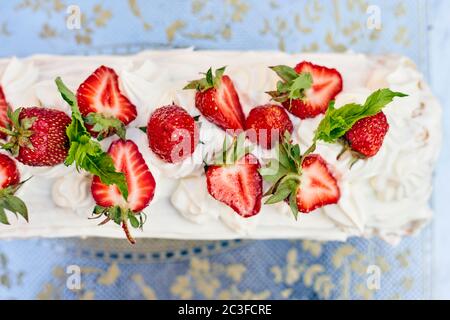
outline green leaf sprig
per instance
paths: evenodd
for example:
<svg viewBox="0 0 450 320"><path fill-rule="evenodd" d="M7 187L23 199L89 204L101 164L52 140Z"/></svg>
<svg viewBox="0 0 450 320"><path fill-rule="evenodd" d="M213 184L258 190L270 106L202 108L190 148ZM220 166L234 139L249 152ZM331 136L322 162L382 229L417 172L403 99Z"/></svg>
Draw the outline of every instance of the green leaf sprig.
<svg viewBox="0 0 450 320"><path fill-rule="evenodd" d="M264 180L272 185L269 189L263 196L265 197L269 197L264 204L275 204L283 201L287 201L296 220L299 212L297 205L296 199L301 180L302 162L302 157L300 147L298 144L293 144L289 132L285 132L282 142L277 145L277 149L278 159L274 159L270 160L267 166L260 169L259 171Z"/></svg>
<svg viewBox="0 0 450 320"><path fill-rule="evenodd" d="M312 87L313 81L312 75L309 73L298 73L292 68L288 66L282 65L271 67L271 68L281 79L277 84L277 90L267 92L272 98L272 100L282 103L287 102L287 101L292 102L292 100L303 99L305 96L305 91Z"/></svg>
<svg viewBox="0 0 450 320"><path fill-rule="evenodd" d="M21 182L15 185L11 185L5 188L0 190L0 223L8 225L10 224L5 211L9 211L15 214L17 218L20 216L28 222L29 221L28 214L28 210L26 205L23 200L16 196L15 194L25 182L29 180L29 179Z"/></svg>
<svg viewBox="0 0 450 320"><path fill-rule="evenodd" d="M320 123L315 132L314 143L320 140L329 143L335 143L340 138L344 136L353 126L356 122L364 118L376 115L396 97L406 97L406 94L398 92L394 92L387 88L378 90L371 94L362 105L354 103L348 104L336 109L334 106L334 101L331 102L323 120Z"/></svg>
<svg viewBox="0 0 450 320"><path fill-rule="evenodd" d="M98 176L103 183L107 185L116 185L126 201L128 197L128 188L124 173L116 171L112 158L107 153L103 151L100 144L92 139L84 124L84 120L79 110L77 100L73 92L68 89L59 76L55 81L59 91L65 101L70 105L72 112L72 123L67 127L66 132L70 142L70 147L67 158L64 163L68 166L75 164L77 170L82 169L94 175Z"/></svg>

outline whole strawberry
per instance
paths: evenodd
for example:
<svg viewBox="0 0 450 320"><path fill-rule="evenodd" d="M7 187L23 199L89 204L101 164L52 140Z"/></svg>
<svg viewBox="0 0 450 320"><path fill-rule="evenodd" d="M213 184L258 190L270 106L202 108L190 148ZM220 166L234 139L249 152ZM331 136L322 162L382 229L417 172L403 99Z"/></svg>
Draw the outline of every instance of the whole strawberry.
<svg viewBox="0 0 450 320"><path fill-rule="evenodd" d="M207 166L206 170L207 186L209 194L214 198L232 208L236 213L245 218L251 217L259 213L261 208L262 190L262 178L258 171L260 168L260 164L257 158L244 148L245 134L240 134L234 141L232 145L221 153L219 158L217 158L214 164Z"/></svg>
<svg viewBox="0 0 450 320"><path fill-rule="evenodd" d="M10 224L6 215L5 210L9 211L21 216L28 221L28 212L25 203L14 194L20 188L23 183L20 183L20 174L14 160L5 154L0 154L0 223L5 224Z"/></svg>
<svg viewBox="0 0 450 320"><path fill-rule="evenodd" d="M175 105L170 105L159 108L153 112L149 119L147 129L147 133L150 149L163 160L169 163L175 163L180 162L187 158L194 152L199 140L199 131L194 119L182 107Z"/></svg>
<svg viewBox="0 0 450 320"><path fill-rule="evenodd" d="M232 80L227 75L223 75L225 67L216 70L215 75L210 68L203 79L192 81L183 89L193 89L197 90L195 101L196 107L202 114L208 120L224 130L237 131L243 131L245 124L245 118L240 101Z"/></svg>
<svg viewBox="0 0 450 320"><path fill-rule="evenodd" d="M262 148L270 149L274 146L276 142L281 141L286 131L291 135L293 131L293 125L285 109L277 105L267 105L256 107L251 110L246 120L246 129L248 138L253 142L257 142ZM271 141L274 137L278 141Z"/></svg>
<svg viewBox="0 0 450 320"><path fill-rule="evenodd" d="M345 135L345 139L352 150L367 158L375 156L381 148L385 137L389 129L389 125L386 117L383 112L380 112L376 115L364 118L355 123L349 131Z"/></svg>
<svg viewBox="0 0 450 320"><path fill-rule="evenodd" d="M7 142L3 147L11 152L16 159L26 165L33 166L53 166L62 163L67 156L69 147L69 141L66 132L66 128L71 122L71 118L63 112L58 110L40 107L33 107L29 108L21 108L9 114L12 125L12 130L0 128L1 131L10 136Z"/></svg>
<svg viewBox="0 0 450 320"><path fill-rule="evenodd" d="M313 118L321 114L325 113L330 103L342 91L343 85L342 75L335 69L331 69L326 67L317 65L305 61L300 63L293 69L287 66L280 65L271 68L283 79L277 83L277 91L267 92L275 101L279 102L290 112L301 119Z"/></svg>

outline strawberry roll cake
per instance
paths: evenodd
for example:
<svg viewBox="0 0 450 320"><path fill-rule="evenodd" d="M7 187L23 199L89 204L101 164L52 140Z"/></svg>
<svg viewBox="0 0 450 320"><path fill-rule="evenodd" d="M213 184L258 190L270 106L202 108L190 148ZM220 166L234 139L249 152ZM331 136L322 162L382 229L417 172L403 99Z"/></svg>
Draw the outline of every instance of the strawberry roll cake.
<svg viewBox="0 0 450 320"><path fill-rule="evenodd" d="M0 154L0 238L93 236L106 237L125 237L133 244L138 237L182 239L284 239L345 240L349 237L378 236L393 244L421 229L432 217L431 199L434 167L442 144L441 107L412 61L405 57L389 55L371 56L360 54L289 54L277 52L197 51L190 49L145 52L132 56L34 56L23 59L0 59L0 134L2 150Z"/></svg>

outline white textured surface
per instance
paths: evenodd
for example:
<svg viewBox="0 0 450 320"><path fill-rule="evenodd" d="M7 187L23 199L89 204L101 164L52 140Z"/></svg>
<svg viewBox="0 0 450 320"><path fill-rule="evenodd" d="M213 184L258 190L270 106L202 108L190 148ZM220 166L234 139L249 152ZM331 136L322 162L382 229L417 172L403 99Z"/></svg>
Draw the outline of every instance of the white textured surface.
<svg viewBox="0 0 450 320"><path fill-rule="evenodd" d="M148 148L145 135L136 129L130 129L127 135L137 142L157 181L156 197L146 212L150 216L143 232L134 232L137 237L151 237L193 239L261 238L305 238L325 240L344 240L349 236L367 236L375 234L395 243L402 236L417 231L431 216L429 205L432 173L441 144L441 108L411 62L405 58L390 56L371 57L355 54L322 54L290 55L272 52L194 52L190 50L176 50L168 52L145 52L133 57L63 57L37 56L22 60L0 60L1 83L8 99L14 107L36 104L70 111L56 91L53 80L58 75L74 90L101 63L116 69L119 74L122 89L138 108L139 116L130 127L144 126L151 112L157 107L175 102L183 106L193 115L198 114L194 106L194 92L180 90L186 82L195 78L210 66L217 67L228 65L227 72L235 82L246 114L254 106L269 102L264 92L274 88L277 78L266 66L277 64L294 65L302 59L337 68L344 77L344 91L337 97L337 107L349 102L362 102L375 89L386 87L410 94L408 98L397 100L385 109L391 127L381 151L375 158L357 164L352 170L348 170L348 159L338 162L334 160L341 147L322 143L317 149L331 164L339 179L342 195L339 204L320 209L295 221L289 213L287 205L265 206L259 215L250 219L242 219L227 207L208 197L201 166L187 161L177 165L167 165L158 160ZM91 236L122 237L122 231L114 224L97 227L96 222L87 219L94 205L89 193L89 177L74 174L74 169L61 166L50 169L21 167L22 177L35 176L20 192L27 202L31 213L31 223L27 225L19 221L12 226L0 226L0 237L59 236ZM293 119L295 126L294 138L304 149L308 146L320 118L301 121ZM200 156L221 147L224 133L203 119L204 138L209 140L204 150L197 150ZM169 202L173 194L178 212ZM111 140L104 141L105 148Z"/></svg>

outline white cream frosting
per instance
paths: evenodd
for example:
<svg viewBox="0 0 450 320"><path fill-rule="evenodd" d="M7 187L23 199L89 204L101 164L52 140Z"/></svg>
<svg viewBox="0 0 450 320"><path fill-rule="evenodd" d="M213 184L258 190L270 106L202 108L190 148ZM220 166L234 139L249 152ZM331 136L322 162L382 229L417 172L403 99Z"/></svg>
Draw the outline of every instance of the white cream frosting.
<svg viewBox="0 0 450 320"><path fill-rule="evenodd" d="M75 172L70 174L60 177L53 183L52 190L52 199L56 206L73 210L80 216L84 218L89 217L95 205L95 202L91 195L91 185L92 179L88 174Z"/></svg>
<svg viewBox="0 0 450 320"><path fill-rule="evenodd" d="M432 191L432 174L441 144L441 108L412 62L406 58L395 56L367 56L359 54L306 54L292 55L276 52L254 52L196 51L185 49L166 51L147 51L131 57L102 56L88 57L35 56L23 60L13 59L0 60L1 83L8 99L14 107L35 104L71 112L58 93L53 80L59 75L73 91L94 69L103 64L115 69L119 75L121 91L137 106L138 116L129 126L126 136L137 144L157 182L155 197L147 211L149 220L143 232L135 232L135 236L192 239L265 238L305 238L321 240L344 240L351 236L366 236L377 235L392 243L420 229L432 216L429 201ZM200 115L194 104L194 92L182 90L187 81L198 78L199 72L227 65L227 73L233 79L246 115L255 106L269 103L269 98L264 92L275 88L277 77L267 66L278 64L294 65L303 60L337 68L343 76L344 90L336 99L336 108L350 102L363 103L370 93L379 88L386 87L409 94L407 98L397 99L385 109L390 125L383 147L374 158L356 163L350 171L350 157L336 161L341 146L319 143L317 150L327 161L338 179L342 195L338 204L325 207L295 221L285 203L263 207L259 215L248 219L241 218L228 207L212 198L207 192L202 159L209 160L221 148L225 133L201 116L199 120L200 142L192 157L173 165L162 161L149 149L146 134L136 128L146 125L149 117L156 108L173 103L183 106L192 116ZM91 214L94 203L89 191L90 177L61 165L53 168L34 168L19 166L23 176L33 175L34 184L26 185L21 192L31 209L44 210L58 228L47 228L34 218L28 226L20 223L5 227L0 225L0 237L49 236L98 236L121 237L121 231L113 225L99 227L85 218ZM293 139L305 150L311 143L314 131L322 117L304 120L290 116L294 124ZM50 190L48 200L40 202L32 187L36 183ZM263 164L274 154L274 150L266 150L256 147L254 151ZM109 138L101 143L106 150L115 138ZM77 213L70 218L71 226L63 221L71 213Z"/></svg>

